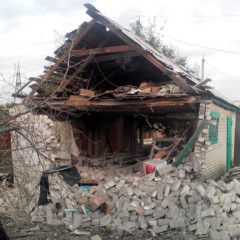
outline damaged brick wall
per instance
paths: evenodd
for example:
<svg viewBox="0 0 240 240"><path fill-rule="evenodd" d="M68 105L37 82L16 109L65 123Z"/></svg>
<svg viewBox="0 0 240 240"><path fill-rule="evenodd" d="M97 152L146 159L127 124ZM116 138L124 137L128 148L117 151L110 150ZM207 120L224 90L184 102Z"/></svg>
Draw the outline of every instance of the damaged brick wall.
<svg viewBox="0 0 240 240"><path fill-rule="evenodd" d="M11 140L12 142L12 153L15 183L27 184L31 183L32 186L38 184L41 175L43 171L55 165L68 164L71 162L71 156L78 157L79 155L79 151L76 145L73 135L72 127L70 122L65 122L55 121L44 115L37 115L30 113L21 116L14 120L14 124L20 129L13 132ZM11 114L13 115L19 112L25 111L25 106L18 106L13 109Z"/></svg>
<svg viewBox="0 0 240 240"><path fill-rule="evenodd" d="M227 118L232 116L232 156L234 156L235 129L236 113L232 111L223 108L209 101L205 103L201 103L199 113L199 121L205 118L211 122L211 112L217 112L220 116L219 120L218 133L218 139L217 143L211 143L209 136L209 125L203 130L199 137L195 146L194 155L196 162L197 166L200 170L201 174L208 178L213 178L215 179L223 175L227 168Z"/></svg>

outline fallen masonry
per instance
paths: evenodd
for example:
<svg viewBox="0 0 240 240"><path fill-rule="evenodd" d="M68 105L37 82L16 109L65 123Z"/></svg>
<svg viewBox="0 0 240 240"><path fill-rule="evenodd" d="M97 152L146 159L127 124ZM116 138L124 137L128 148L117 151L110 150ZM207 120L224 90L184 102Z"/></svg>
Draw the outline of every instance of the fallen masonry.
<svg viewBox="0 0 240 240"><path fill-rule="evenodd" d="M238 190L240 187L240 182L235 179L227 183L222 180L217 181L209 180L204 182L197 179L193 173L191 162L187 162L179 166L178 168L172 167L171 172L160 177L156 173L144 175L142 173L117 175L109 177L107 173L100 170L95 170L85 167L83 172L88 172L88 177L92 174L98 177L98 186L80 186L76 184L70 187L58 173L49 177L51 202L46 205L38 206L37 201L38 197L38 193L36 193L28 208L31 212L32 222L44 222L51 225L59 225L63 224L76 235L88 235L89 233L83 229L91 227L113 229L131 234L138 230L148 231L154 236L171 229L176 229L194 232L196 236L200 237L205 236L211 239L227 239L240 236L240 195ZM8 211L9 204L4 197L1 200L1 211ZM16 189L13 189L12 197L17 195ZM99 239L99 235L91 238L94 239Z"/></svg>

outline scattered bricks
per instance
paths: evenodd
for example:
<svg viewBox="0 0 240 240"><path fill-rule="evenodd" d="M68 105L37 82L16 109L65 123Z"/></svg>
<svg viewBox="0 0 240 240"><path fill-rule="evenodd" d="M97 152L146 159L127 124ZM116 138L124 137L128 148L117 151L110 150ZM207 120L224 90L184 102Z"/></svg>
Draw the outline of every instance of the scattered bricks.
<svg viewBox="0 0 240 240"><path fill-rule="evenodd" d="M230 191L232 192L225 194L228 196L229 194L229 198L230 197L232 202L236 202L237 197L235 191Z"/></svg>
<svg viewBox="0 0 240 240"><path fill-rule="evenodd" d="M210 185L209 185L206 190L205 197L206 195L206 198L210 200L213 196L214 198L214 196L216 192L216 190L214 186Z"/></svg>
<svg viewBox="0 0 240 240"><path fill-rule="evenodd" d="M185 222L182 218L181 220L171 220L170 223L170 228L184 228L185 226Z"/></svg>
<svg viewBox="0 0 240 240"><path fill-rule="evenodd" d="M233 181L231 182L230 183L226 185L226 191L229 192L235 188L235 182Z"/></svg>
<svg viewBox="0 0 240 240"><path fill-rule="evenodd" d="M231 202L232 204L231 198L225 196L224 204L223 205L223 209L226 213L230 212Z"/></svg>
<svg viewBox="0 0 240 240"><path fill-rule="evenodd" d="M202 200L202 197L196 192L198 191L193 191L192 194L192 196L188 198L188 203L190 204L192 204L190 203L195 204Z"/></svg>
<svg viewBox="0 0 240 240"><path fill-rule="evenodd" d="M106 183L104 186L105 189L107 190L115 186L117 184L113 181Z"/></svg>
<svg viewBox="0 0 240 240"><path fill-rule="evenodd" d="M144 216L149 216L153 214L154 210L145 210L144 212Z"/></svg>
<svg viewBox="0 0 240 240"><path fill-rule="evenodd" d="M148 222L150 226L157 226L157 221L155 220L151 220Z"/></svg>
<svg viewBox="0 0 240 240"><path fill-rule="evenodd" d="M96 193L89 198L89 205L92 211L94 211L100 207L104 204L106 204L108 200L107 196L101 191L97 191Z"/></svg>
<svg viewBox="0 0 240 240"><path fill-rule="evenodd" d="M202 185L198 185L200 186L196 186L198 187L196 188L198 192L201 196L201 197L205 197L204 196L206 192L206 191Z"/></svg>
<svg viewBox="0 0 240 240"><path fill-rule="evenodd" d="M195 209L196 207L192 205L189 205L189 207L187 209L186 215L190 221L193 221L196 217ZM201 210L200 213L201 215Z"/></svg>
<svg viewBox="0 0 240 240"><path fill-rule="evenodd" d="M219 204L220 202L220 198L217 196L215 196L211 198L210 201L212 204Z"/></svg>
<svg viewBox="0 0 240 240"><path fill-rule="evenodd" d="M171 202L168 206L169 210L166 215L167 217L172 219L174 218L175 220L178 216L180 209L175 204Z"/></svg>
<svg viewBox="0 0 240 240"><path fill-rule="evenodd" d="M217 183L217 187L221 190L219 191L225 192L226 190L226 183L221 180L220 179Z"/></svg>
<svg viewBox="0 0 240 240"><path fill-rule="evenodd" d="M86 231L81 231L77 229L73 231L73 234L80 236L90 236L91 233Z"/></svg>
<svg viewBox="0 0 240 240"><path fill-rule="evenodd" d="M189 226L188 229L190 231L195 231L197 228L197 224L193 224Z"/></svg>
<svg viewBox="0 0 240 240"><path fill-rule="evenodd" d="M46 219L46 223L50 225L54 224L53 223L54 218L53 215L52 208L52 204L49 204L45 206Z"/></svg>
<svg viewBox="0 0 240 240"><path fill-rule="evenodd" d="M91 237L91 240L102 240L102 239L99 235L95 235Z"/></svg>
<svg viewBox="0 0 240 240"><path fill-rule="evenodd" d="M222 239L222 235L221 232L219 232L215 230L210 230L210 239L213 240L221 240Z"/></svg>
<svg viewBox="0 0 240 240"><path fill-rule="evenodd" d="M136 222L138 218L136 214L131 214L130 217L130 221L133 221L131 222L135 221Z"/></svg>
<svg viewBox="0 0 240 240"><path fill-rule="evenodd" d="M229 234L231 238L232 239L238 239L240 236L240 228L235 228L237 229L234 229L230 231L229 230Z"/></svg>
<svg viewBox="0 0 240 240"><path fill-rule="evenodd" d="M179 180L173 185L172 190L174 192L178 191L181 185L181 181Z"/></svg>
<svg viewBox="0 0 240 240"><path fill-rule="evenodd" d="M99 228L98 227L100 226L100 220L98 219L92 219L92 226Z"/></svg>
<svg viewBox="0 0 240 240"><path fill-rule="evenodd" d="M134 195L134 191L133 188L129 187L128 187L125 189L128 195L129 196L133 196Z"/></svg>
<svg viewBox="0 0 240 240"><path fill-rule="evenodd" d="M240 211L235 211L237 212L233 212L233 215L234 219L238 222L240 222Z"/></svg>
<svg viewBox="0 0 240 240"><path fill-rule="evenodd" d="M185 171L183 169L179 169L178 174L179 179L180 178L184 178L185 176Z"/></svg>
<svg viewBox="0 0 240 240"><path fill-rule="evenodd" d="M196 207L195 215L195 219L196 221L200 221L202 216L202 208L201 203L198 203Z"/></svg>
<svg viewBox="0 0 240 240"><path fill-rule="evenodd" d="M110 224L112 220L110 215L108 215L104 216L101 220L100 218L100 227L104 227Z"/></svg>
<svg viewBox="0 0 240 240"><path fill-rule="evenodd" d="M65 204L67 209L74 209L74 205L72 201L68 198L65 199Z"/></svg>
<svg viewBox="0 0 240 240"><path fill-rule="evenodd" d="M137 214L142 215L144 214L144 209L140 207L136 208L133 210L137 212Z"/></svg>
<svg viewBox="0 0 240 240"><path fill-rule="evenodd" d="M195 235L199 236L208 234L210 225L209 224L209 223L202 221L198 221L197 224L197 229Z"/></svg>
<svg viewBox="0 0 240 240"><path fill-rule="evenodd" d="M167 198L163 198L165 199L161 202L161 206L164 208L167 208L169 203L169 202Z"/></svg>
<svg viewBox="0 0 240 240"><path fill-rule="evenodd" d="M210 208L209 209L203 210L201 216L203 218L209 217L213 217L215 214L215 213L214 209Z"/></svg>
<svg viewBox="0 0 240 240"><path fill-rule="evenodd" d="M184 196L189 194L190 188L190 186L188 185L184 185L184 186L181 192L180 191L180 195Z"/></svg>
<svg viewBox="0 0 240 240"><path fill-rule="evenodd" d="M116 201L116 205L117 211L122 211L123 207L123 201L120 199L119 199Z"/></svg>
<svg viewBox="0 0 240 240"><path fill-rule="evenodd" d="M162 208L159 208L155 210L153 214L154 219L158 219L164 217L166 215L166 211Z"/></svg>
<svg viewBox="0 0 240 240"><path fill-rule="evenodd" d="M168 197L169 193L170 193L171 187L170 185L167 185L164 192L164 196L167 197Z"/></svg>
<svg viewBox="0 0 240 240"><path fill-rule="evenodd" d="M228 233L226 232L221 231L221 240L230 240L230 237Z"/></svg>
<svg viewBox="0 0 240 240"><path fill-rule="evenodd" d="M156 198L157 194L157 191L154 191L152 194L152 198Z"/></svg>
<svg viewBox="0 0 240 240"><path fill-rule="evenodd" d="M156 235L159 234L168 230L168 225L164 225L160 227L159 226L155 226L151 229L149 230L154 237L158 236Z"/></svg>
<svg viewBox="0 0 240 240"><path fill-rule="evenodd" d="M220 230L221 219L216 217L212 217L210 218L206 218L205 220L208 224L209 222L210 227L215 230Z"/></svg>
<svg viewBox="0 0 240 240"><path fill-rule="evenodd" d="M114 186L118 189L121 189L124 185L125 184L125 180L120 180L116 186Z"/></svg>
<svg viewBox="0 0 240 240"><path fill-rule="evenodd" d="M156 203L153 203L149 205L144 207L145 210L150 210L155 208L156 207Z"/></svg>
<svg viewBox="0 0 240 240"><path fill-rule="evenodd" d="M169 226L170 224L170 219L158 219L157 224L158 222L158 226L167 226L165 225Z"/></svg>
<svg viewBox="0 0 240 240"><path fill-rule="evenodd" d="M138 219L138 227L143 230L146 230L147 228L147 224L145 218L143 216L139 216Z"/></svg>
<svg viewBox="0 0 240 240"><path fill-rule="evenodd" d="M168 165L158 171L159 175L162 176L163 176L173 171L173 166L170 164L168 164Z"/></svg>
<svg viewBox="0 0 240 240"><path fill-rule="evenodd" d="M132 233L138 229L138 226L136 222L132 222L128 221L129 222L124 222L122 226L122 229L127 232Z"/></svg>
<svg viewBox="0 0 240 240"><path fill-rule="evenodd" d="M237 179L233 179L233 181L232 181L234 184L234 189L237 195L240 195L240 183Z"/></svg>
<svg viewBox="0 0 240 240"><path fill-rule="evenodd" d="M73 216L73 225L72 223L73 229L77 229L81 224L82 222L81 221L82 217L81 214L77 213L74 213Z"/></svg>
<svg viewBox="0 0 240 240"><path fill-rule="evenodd" d="M237 209L237 205L234 203L232 203L230 208L232 212L236 211Z"/></svg>
<svg viewBox="0 0 240 240"><path fill-rule="evenodd" d="M134 201L130 203L130 206L135 207L133 208L138 208L140 206L140 202L138 201Z"/></svg>
<svg viewBox="0 0 240 240"><path fill-rule="evenodd" d="M188 207L188 205L184 196L181 196L180 199L181 206L183 209L187 209Z"/></svg>

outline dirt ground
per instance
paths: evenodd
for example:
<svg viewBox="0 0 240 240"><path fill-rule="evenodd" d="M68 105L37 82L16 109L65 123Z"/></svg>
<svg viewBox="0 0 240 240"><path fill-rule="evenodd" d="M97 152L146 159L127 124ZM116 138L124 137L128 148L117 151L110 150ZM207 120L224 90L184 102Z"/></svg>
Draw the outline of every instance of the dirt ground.
<svg viewBox="0 0 240 240"><path fill-rule="evenodd" d="M89 240L92 236L97 235L101 236L102 240L114 239L135 240L135 239L140 240L160 239L163 240L167 239L172 240L187 240L198 239L193 235L184 233L184 232L173 231L169 231L161 234L154 238L151 234L147 232L137 231L131 235L130 234L126 235L119 231L109 230L101 228L97 229L78 229L80 230L90 232L90 236L81 236L75 235L68 230L65 226L52 226L41 224L36 224L30 223L29 218L24 215L16 215L11 217L4 215L0 213L0 220L2 223L10 238L10 239L27 240L73 240L77 239L84 240Z"/></svg>

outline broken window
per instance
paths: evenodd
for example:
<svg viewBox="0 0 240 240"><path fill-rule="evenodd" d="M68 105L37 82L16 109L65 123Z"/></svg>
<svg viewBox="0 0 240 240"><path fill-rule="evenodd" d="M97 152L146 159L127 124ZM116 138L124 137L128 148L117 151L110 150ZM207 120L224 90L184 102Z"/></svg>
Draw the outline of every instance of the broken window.
<svg viewBox="0 0 240 240"><path fill-rule="evenodd" d="M218 134L219 120L220 116L219 113L213 112L211 112L211 120L209 128L209 137L211 144L215 144L218 143Z"/></svg>

